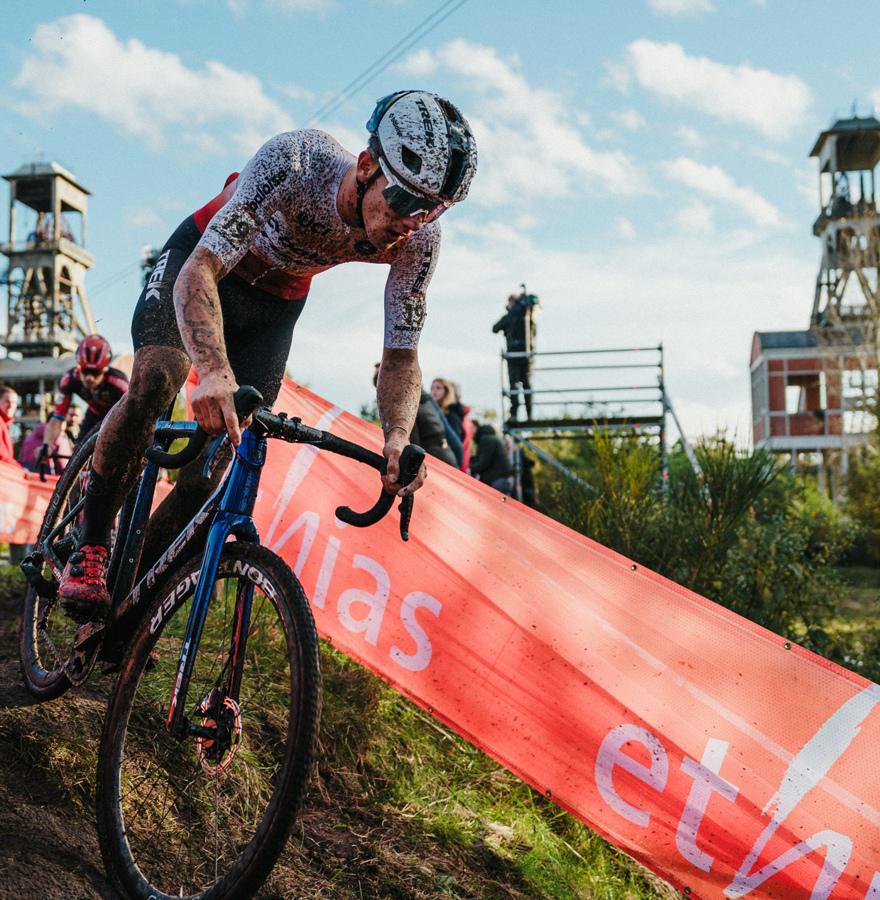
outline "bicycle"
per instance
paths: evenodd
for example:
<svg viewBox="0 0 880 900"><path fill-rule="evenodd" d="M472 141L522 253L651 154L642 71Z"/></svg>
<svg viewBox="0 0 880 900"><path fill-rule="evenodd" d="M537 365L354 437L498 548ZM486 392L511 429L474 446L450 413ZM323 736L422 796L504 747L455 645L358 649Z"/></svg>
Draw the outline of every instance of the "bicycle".
<svg viewBox="0 0 880 900"><path fill-rule="evenodd" d="M43 700L85 681L103 650L117 646L131 632L109 702L99 749L96 801L99 841L108 876L128 896L142 898L193 896L208 899L252 896L268 875L282 849L303 799L320 721L321 682L316 629L305 593L286 563L260 544L252 514L269 437L314 445L385 471L382 455L260 407L259 393L243 386L235 396L238 415L253 418L220 485L152 567L138 579L136 575L159 469L183 466L201 454L206 438L194 422L160 421L144 467L117 520L108 576L112 605L108 623L78 623L69 657L63 660L54 641L53 669L44 667L40 639L64 615L55 609L58 579L74 544L83 500L80 496L97 435L79 448L57 483L35 550L23 564L29 584L22 629L22 667L28 687ZM337 517L362 528L381 519L392 507L395 496L383 491L373 508L362 514L340 506ZM418 471L425 453L410 444L401 457L401 483L409 483ZM221 439L207 458L205 474L228 462L228 438ZM413 503L410 495L401 502L400 535L406 540ZM190 439L180 453L167 452L172 440Z"/></svg>

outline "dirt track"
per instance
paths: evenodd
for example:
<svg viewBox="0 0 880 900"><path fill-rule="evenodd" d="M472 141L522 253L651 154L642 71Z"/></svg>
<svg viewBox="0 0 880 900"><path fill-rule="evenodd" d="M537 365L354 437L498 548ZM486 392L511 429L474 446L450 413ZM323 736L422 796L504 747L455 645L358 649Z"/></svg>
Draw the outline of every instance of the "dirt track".
<svg viewBox="0 0 880 900"><path fill-rule="evenodd" d="M72 802L68 791L52 779L39 763L40 737L47 737L46 728L64 729L62 700L44 707L35 706L21 684L17 649L18 607L17 598L4 596L0 598L0 849L0 896L12 898L115 898L119 896L104 878L95 831L91 820L79 806ZM81 695L76 704L97 715L104 705L99 694ZM71 715L70 725L79 717Z"/></svg>

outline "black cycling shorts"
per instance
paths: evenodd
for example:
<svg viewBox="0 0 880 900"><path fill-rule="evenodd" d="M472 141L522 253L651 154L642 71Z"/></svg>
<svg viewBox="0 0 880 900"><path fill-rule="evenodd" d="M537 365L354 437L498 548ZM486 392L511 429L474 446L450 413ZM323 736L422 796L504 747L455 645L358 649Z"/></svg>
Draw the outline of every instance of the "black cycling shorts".
<svg viewBox="0 0 880 900"><path fill-rule="evenodd" d="M233 274L227 274L218 285L227 355L238 384L252 385L260 391L267 405L274 403L280 388L289 354L294 327L306 300L285 300L260 290ZM191 215L177 229L163 248L142 292L134 313L131 332L135 351L145 346L166 346L185 352L176 319L173 298L173 287L180 270L202 236Z"/></svg>

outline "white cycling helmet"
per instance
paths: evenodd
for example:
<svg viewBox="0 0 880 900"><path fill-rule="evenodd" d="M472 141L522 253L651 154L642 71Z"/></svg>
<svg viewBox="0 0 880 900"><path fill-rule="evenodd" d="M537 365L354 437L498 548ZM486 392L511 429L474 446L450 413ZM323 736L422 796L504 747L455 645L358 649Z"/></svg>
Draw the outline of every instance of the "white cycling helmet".
<svg viewBox="0 0 880 900"><path fill-rule="evenodd" d="M428 212L428 219L433 219L451 205L465 198L477 166L477 152L475 140L466 120L452 103L432 93L421 91L402 91L387 96L378 101L367 126L370 133L369 145L389 183L383 192L386 200L394 211L402 215Z"/></svg>

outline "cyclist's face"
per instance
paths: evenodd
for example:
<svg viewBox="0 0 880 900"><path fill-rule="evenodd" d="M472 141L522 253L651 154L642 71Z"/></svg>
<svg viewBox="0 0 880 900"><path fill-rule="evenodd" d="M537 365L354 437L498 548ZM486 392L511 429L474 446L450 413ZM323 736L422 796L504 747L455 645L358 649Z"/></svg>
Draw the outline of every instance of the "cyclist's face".
<svg viewBox="0 0 880 900"><path fill-rule="evenodd" d="M401 241L405 240L426 224L427 212L409 216L401 216L392 210L383 195L383 191L389 184L383 173L370 185L365 194L363 204L363 216L368 239L377 248L386 249ZM378 164L373 161L371 168L359 166L358 174L361 180L366 180Z"/></svg>
<svg viewBox="0 0 880 900"><path fill-rule="evenodd" d="M93 390L103 382L105 376L103 372L96 373L83 371L81 375L83 383L89 390Z"/></svg>

